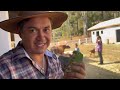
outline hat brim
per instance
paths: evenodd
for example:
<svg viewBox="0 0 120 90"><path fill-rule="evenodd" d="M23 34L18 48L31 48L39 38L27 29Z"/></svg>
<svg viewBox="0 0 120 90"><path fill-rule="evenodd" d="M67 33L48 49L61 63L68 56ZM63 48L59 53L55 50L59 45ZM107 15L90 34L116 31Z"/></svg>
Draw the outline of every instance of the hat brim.
<svg viewBox="0 0 120 90"><path fill-rule="evenodd" d="M6 31L17 34L20 33L15 29L17 28L17 24L21 21L25 19L30 18L41 16L44 16L50 18L52 22L52 29L55 29L60 27L63 23L64 22L65 22L68 16L66 13L60 12L45 12L45 13L33 15L24 17L18 17L10 19L0 22L0 28L1 28Z"/></svg>

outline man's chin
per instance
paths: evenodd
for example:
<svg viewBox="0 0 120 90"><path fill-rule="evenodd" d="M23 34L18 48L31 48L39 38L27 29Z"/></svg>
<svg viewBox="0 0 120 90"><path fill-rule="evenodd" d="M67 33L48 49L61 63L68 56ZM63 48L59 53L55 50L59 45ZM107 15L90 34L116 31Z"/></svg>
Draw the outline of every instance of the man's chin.
<svg viewBox="0 0 120 90"><path fill-rule="evenodd" d="M37 54L44 54L45 51L44 50L40 50L35 52Z"/></svg>

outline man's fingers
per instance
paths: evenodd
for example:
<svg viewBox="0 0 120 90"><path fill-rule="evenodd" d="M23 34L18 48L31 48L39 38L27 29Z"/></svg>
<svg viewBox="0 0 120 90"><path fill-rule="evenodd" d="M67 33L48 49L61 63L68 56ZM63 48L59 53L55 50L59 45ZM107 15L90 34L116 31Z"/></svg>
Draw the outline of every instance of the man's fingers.
<svg viewBox="0 0 120 90"><path fill-rule="evenodd" d="M74 72L72 73L66 73L65 76L67 79L85 79L85 76L79 73Z"/></svg>
<svg viewBox="0 0 120 90"><path fill-rule="evenodd" d="M85 75L86 75L85 69L83 67L79 66L72 66L71 68L73 72L77 72L82 74Z"/></svg>
<svg viewBox="0 0 120 90"><path fill-rule="evenodd" d="M85 71L85 66L84 62L73 62L72 65L75 66L79 66L83 68Z"/></svg>

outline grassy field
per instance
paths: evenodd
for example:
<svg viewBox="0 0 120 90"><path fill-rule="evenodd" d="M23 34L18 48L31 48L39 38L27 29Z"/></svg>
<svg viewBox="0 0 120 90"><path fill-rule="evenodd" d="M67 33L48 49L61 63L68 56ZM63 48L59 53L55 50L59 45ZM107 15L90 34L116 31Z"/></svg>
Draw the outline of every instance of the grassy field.
<svg viewBox="0 0 120 90"><path fill-rule="evenodd" d="M104 61L108 61L113 62L120 61L120 44L103 44L103 55ZM95 47L95 44L89 43L87 44L83 44L79 45L80 50L84 55L84 57L93 58L91 59L98 60L98 56L96 51L95 58L94 56L90 57L90 52L89 51ZM69 44L71 48L69 49L64 50L66 51L73 51L75 47L75 43L69 43ZM60 42L64 43L65 40L63 40L58 43L62 43ZM72 39L75 40L77 39L77 40L79 39L75 37L75 38ZM66 41L70 42L70 40L68 40ZM54 44L53 44L51 45L56 45Z"/></svg>
<svg viewBox="0 0 120 90"><path fill-rule="evenodd" d="M104 60L108 61L112 61L110 62L115 61L120 61L120 45L112 44L103 44L103 56ZM89 50L90 50L95 47L94 46L93 44L88 44L86 45L79 45L79 49L80 48L82 53L87 57L91 58L90 55ZM91 57L94 59L98 59L98 56L96 51L95 57Z"/></svg>

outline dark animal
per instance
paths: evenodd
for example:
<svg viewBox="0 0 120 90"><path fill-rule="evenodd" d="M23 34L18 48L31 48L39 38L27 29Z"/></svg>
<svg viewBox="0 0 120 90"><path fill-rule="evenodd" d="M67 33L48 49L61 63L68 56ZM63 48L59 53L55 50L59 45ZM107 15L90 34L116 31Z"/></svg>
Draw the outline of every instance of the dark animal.
<svg viewBox="0 0 120 90"><path fill-rule="evenodd" d="M91 51L90 49L90 56L94 55L95 57L95 49L94 47Z"/></svg>
<svg viewBox="0 0 120 90"><path fill-rule="evenodd" d="M58 45L60 46L55 46L51 47L51 52L52 52L58 55L63 55L65 50L65 49L69 49L71 47L68 45Z"/></svg>

